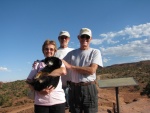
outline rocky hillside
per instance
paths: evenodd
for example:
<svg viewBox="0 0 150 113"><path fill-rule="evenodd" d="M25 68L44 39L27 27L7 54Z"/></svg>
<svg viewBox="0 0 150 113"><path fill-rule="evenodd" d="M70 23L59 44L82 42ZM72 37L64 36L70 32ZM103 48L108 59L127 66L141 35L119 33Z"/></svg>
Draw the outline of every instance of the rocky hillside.
<svg viewBox="0 0 150 113"><path fill-rule="evenodd" d="M141 94L147 94L150 98L150 60L146 60L148 61L143 61L131 63L119 64L114 65L102 68L103 69L98 69L97 74L98 76L99 74L98 78L102 79L106 79L119 78L132 77L138 82L139 86L135 86L133 90L134 90L138 91L137 90L141 92Z"/></svg>

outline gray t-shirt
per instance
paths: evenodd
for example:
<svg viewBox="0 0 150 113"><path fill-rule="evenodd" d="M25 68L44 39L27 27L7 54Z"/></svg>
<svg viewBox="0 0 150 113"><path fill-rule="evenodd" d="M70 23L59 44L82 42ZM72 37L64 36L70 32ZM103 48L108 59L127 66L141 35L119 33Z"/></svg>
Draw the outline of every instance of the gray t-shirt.
<svg viewBox="0 0 150 113"><path fill-rule="evenodd" d="M70 64L76 66L81 66L79 67L88 66L93 63L98 65L102 67L103 67L102 58L100 50L92 48L90 48L87 50L76 49L68 53L64 58L64 60L68 62ZM94 81L96 78L96 73L95 73L91 75L84 75L79 73L75 71L68 70L68 73L70 76L71 81L77 83L81 82L85 82Z"/></svg>

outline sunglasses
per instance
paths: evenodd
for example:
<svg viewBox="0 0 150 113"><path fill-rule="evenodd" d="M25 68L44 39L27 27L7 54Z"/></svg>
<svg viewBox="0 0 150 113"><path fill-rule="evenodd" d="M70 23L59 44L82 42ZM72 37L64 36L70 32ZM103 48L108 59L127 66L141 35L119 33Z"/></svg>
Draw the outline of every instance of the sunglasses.
<svg viewBox="0 0 150 113"><path fill-rule="evenodd" d="M90 36L86 35L81 35L80 38L82 39L86 38L88 41L90 38Z"/></svg>
<svg viewBox="0 0 150 113"><path fill-rule="evenodd" d="M69 37L65 36L60 36L60 39L67 39Z"/></svg>
<svg viewBox="0 0 150 113"><path fill-rule="evenodd" d="M54 48L46 48L43 50L49 51L47 50L54 51Z"/></svg>

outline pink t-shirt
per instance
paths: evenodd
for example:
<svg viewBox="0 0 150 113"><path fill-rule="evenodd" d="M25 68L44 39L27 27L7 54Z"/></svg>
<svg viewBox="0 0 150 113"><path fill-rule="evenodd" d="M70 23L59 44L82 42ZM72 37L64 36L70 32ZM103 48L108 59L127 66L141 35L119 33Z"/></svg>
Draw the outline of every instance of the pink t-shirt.
<svg viewBox="0 0 150 113"><path fill-rule="evenodd" d="M46 95L43 95L41 94L37 91L35 91L35 97L34 102L36 105L40 105L49 106L57 104L65 103L66 99L65 101L65 97L64 90L62 88L62 83L61 78L60 76L59 82L56 88L50 93ZM26 78L29 79L33 79L33 78L37 73L38 72L45 67L45 64L42 62L40 62L36 64L31 71L28 77ZM61 67L65 67L63 63Z"/></svg>

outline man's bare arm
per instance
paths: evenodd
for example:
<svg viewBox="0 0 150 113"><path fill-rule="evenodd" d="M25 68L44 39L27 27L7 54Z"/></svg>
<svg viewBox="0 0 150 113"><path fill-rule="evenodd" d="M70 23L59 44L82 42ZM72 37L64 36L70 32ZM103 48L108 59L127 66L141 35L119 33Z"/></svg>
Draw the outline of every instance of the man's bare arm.
<svg viewBox="0 0 150 113"><path fill-rule="evenodd" d="M89 75L95 73L96 73L96 71L98 67L98 65L96 64L92 64L89 66L80 67L78 66L74 66L70 64L63 60L63 62L65 65L67 69L72 69L70 70L77 71L77 72L82 74Z"/></svg>
<svg viewBox="0 0 150 113"><path fill-rule="evenodd" d="M47 75L52 76L60 76L68 74L67 73L66 68L65 67L61 67L57 69L56 69L49 74Z"/></svg>

